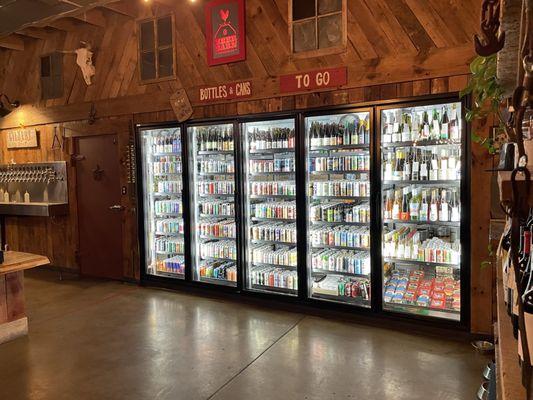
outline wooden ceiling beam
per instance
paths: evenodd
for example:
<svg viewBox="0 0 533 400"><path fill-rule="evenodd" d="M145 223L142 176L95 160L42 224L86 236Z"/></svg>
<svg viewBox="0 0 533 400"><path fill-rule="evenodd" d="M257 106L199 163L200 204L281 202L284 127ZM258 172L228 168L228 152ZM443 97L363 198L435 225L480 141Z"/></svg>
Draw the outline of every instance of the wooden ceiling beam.
<svg viewBox="0 0 533 400"><path fill-rule="evenodd" d="M121 1L117 2L113 2L101 5L100 8L125 16L132 18L137 18L138 14L138 3L135 1L130 1L126 2Z"/></svg>
<svg viewBox="0 0 533 400"><path fill-rule="evenodd" d="M81 21L94 26L103 28L106 27L106 19L102 11L98 9L93 9L74 16L72 17L76 20Z"/></svg>
<svg viewBox="0 0 533 400"><path fill-rule="evenodd" d="M35 39L47 40L51 34L42 28L35 28L29 27L27 28L26 28L16 32L19 35L32 38Z"/></svg>
<svg viewBox="0 0 533 400"><path fill-rule="evenodd" d="M2 48L14 50L23 51L24 49L24 41L20 36L14 34L1 38L0 39L0 47Z"/></svg>
<svg viewBox="0 0 533 400"><path fill-rule="evenodd" d="M53 21L47 22L46 21L45 26L53 28L61 31L70 32L74 31L79 28L80 24L79 22L74 22L77 21L72 19L66 18L62 18Z"/></svg>

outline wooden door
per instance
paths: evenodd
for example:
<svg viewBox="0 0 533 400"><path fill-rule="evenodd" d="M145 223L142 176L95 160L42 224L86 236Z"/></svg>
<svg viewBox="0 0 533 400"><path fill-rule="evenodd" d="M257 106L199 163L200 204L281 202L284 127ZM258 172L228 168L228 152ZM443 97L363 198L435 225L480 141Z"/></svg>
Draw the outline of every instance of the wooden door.
<svg viewBox="0 0 533 400"><path fill-rule="evenodd" d="M123 279L123 271L122 224L124 209L121 205L121 188L120 181L118 141L116 135L102 135L94 136L80 137L76 139L76 165L79 241L79 258L81 274L89 276L116 279Z"/></svg>

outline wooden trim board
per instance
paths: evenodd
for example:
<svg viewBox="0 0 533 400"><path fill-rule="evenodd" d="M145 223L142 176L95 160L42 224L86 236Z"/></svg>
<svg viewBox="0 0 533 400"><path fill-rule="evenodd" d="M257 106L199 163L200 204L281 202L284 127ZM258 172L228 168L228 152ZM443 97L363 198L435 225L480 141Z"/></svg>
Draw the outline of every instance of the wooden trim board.
<svg viewBox="0 0 533 400"><path fill-rule="evenodd" d="M16 339L20 337L28 335L28 321L27 317L23 317L14 321L8 322L9 323L0 324L0 344L2 344Z"/></svg>
<svg viewBox="0 0 533 400"><path fill-rule="evenodd" d="M0 265L0 275L3 275L13 273L40 266L49 264L50 262L48 258L44 256L34 254L10 251L4 253L4 263Z"/></svg>

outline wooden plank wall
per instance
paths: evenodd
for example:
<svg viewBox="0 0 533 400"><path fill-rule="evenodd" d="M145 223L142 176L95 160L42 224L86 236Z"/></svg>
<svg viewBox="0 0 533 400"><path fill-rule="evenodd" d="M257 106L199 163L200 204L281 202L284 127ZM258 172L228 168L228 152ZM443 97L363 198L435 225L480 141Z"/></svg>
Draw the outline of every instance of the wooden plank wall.
<svg viewBox="0 0 533 400"><path fill-rule="evenodd" d="M70 18L62 19L38 31L38 35L22 35L24 51L0 49L0 90L23 101L22 113L15 112L0 121L0 129L18 126L21 120L37 125L43 141L40 149L8 151L0 134L0 162L17 161L68 160L72 148L61 151L50 151L53 127L68 121L85 120L92 103L96 108L99 125L113 125L111 117L119 117L126 124L171 121L175 119L167 100L168 93L184 87L194 107L193 118L213 118L279 111L303 110L308 108L404 98L457 91L463 88L468 78L468 65L473 56L472 36L478 28L481 0L420 1L416 0L348 0L348 47L345 53L323 57L297 59L291 58L288 28L288 0L247 0L247 61L208 68L205 52L203 1L177 3L170 0L156 0L148 7L140 1L122 1L111 7L100 7L95 10L104 27ZM482 187L488 187L489 174L483 172L489 160L486 154L474 145L472 149L472 238L471 260L472 274L472 332L490 334L492 327L492 289L490 273L479 266L487 257L489 211ZM55 219L8 218L8 240L13 248L47 254L55 265L76 269L77 230L74 167L69 164L71 212L69 216ZM135 18L175 12L178 72L175 80L144 86L138 82ZM91 42L95 49L96 75L92 86L86 87L73 55L64 55L65 93L61 99L40 101L39 56L55 50L74 50L82 40ZM279 75L339 65L348 67L348 84L338 90L282 96L279 92ZM253 96L247 100L205 105L198 101L198 87L250 78L253 84ZM136 242L135 214L125 213L124 230L128 236L124 242L124 276L135 279L140 275ZM129 133L123 129L120 134L121 147L127 142ZM481 131L488 131L491 121L477 126ZM127 198L124 205L134 211L135 203ZM94 128L97 132L106 133L106 129ZM88 135L95 131L80 129Z"/></svg>

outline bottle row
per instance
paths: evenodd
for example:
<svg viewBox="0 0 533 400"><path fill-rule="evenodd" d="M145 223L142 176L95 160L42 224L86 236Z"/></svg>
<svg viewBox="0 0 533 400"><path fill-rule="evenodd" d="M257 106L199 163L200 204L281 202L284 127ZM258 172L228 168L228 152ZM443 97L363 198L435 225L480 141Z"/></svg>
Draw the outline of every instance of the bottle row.
<svg viewBox="0 0 533 400"><path fill-rule="evenodd" d="M209 159L199 160L197 164L197 169L199 173L235 173L235 166L233 160L227 160L213 159Z"/></svg>
<svg viewBox="0 0 533 400"><path fill-rule="evenodd" d="M159 200L154 202L154 209L157 214L183 214L183 205L181 201L171 200Z"/></svg>
<svg viewBox="0 0 533 400"><path fill-rule="evenodd" d="M165 238L161 238L156 240L155 241L155 246L156 252L162 253L179 254L185 254L185 244L183 239Z"/></svg>
<svg viewBox="0 0 533 400"><path fill-rule="evenodd" d="M252 195L279 195L296 196L296 184L289 182L270 182L262 182L254 181L250 183L250 189Z"/></svg>
<svg viewBox="0 0 533 400"><path fill-rule="evenodd" d="M456 104L441 106L439 112L439 107L435 107L430 110L431 116L429 118L428 108L403 110L399 109L390 111L385 111L383 115L382 126L382 138L384 143L397 142L403 142L425 140L449 140L447 139L458 140L461 136L460 121L457 110Z"/></svg>
<svg viewBox="0 0 533 400"><path fill-rule="evenodd" d="M183 219L162 219L160 220L156 220L155 228L157 233L174 234L184 234L184 226Z"/></svg>
<svg viewBox="0 0 533 400"><path fill-rule="evenodd" d="M461 179L461 160L460 149L456 147L442 148L439 153L435 146L431 150L398 148L394 152L390 151L384 154L383 167L383 179L387 181L407 181L411 180L416 181L455 180Z"/></svg>
<svg viewBox="0 0 533 400"><path fill-rule="evenodd" d="M385 283L384 296L385 303L391 303L417 306L440 310L445 309L459 311L461 303L460 294L460 280L455 280L453 276L448 274L434 277L426 276L424 271L418 270L409 272L404 270L393 270L390 277Z"/></svg>
<svg viewBox="0 0 533 400"><path fill-rule="evenodd" d="M336 250L327 249L325 250L317 251L312 253L311 260L312 269L316 270L349 273L364 275L370 275L371 267L370 256L367 251L360 251L344 250L340 251Z"/></svg>
<svg viewBox="0 0 533 400"><path fill-rule="evenodd" d="M370 285L368 281L364 279L349 278L335 275L326 275L323 279L313 282L313 293L330 295L330 296L350 298L366 301L370 298Z"/></svg>
<svg viewBox="0 0 533 400"><path fill-rule="evenodd" d="M154 174L175 174L182 173L183 169L181 157L173 156L167 156L165 157L158 157L158 161L152 162L152 166Z"/></svg>
<svg viewBox="0 0 533 400"><path fill-rule="evenodd" d="M345 124L341 123L330 123L312 122L309 129L309 133L311 148L316 148L326 146L359 145L370 143L370 125L368 114L364 120L357 119L353 122L349 122Z"/></svg>
<svg viewBox="0 0 533 400"><path fill-rule="evenodd" d="M237 270L234 262L209 261L211 262L202 262L199 268L199 273L201 277L224 280L235 282L237 281Z"/></svg>
<svg viewBox="0 0 533 400"><path fill-rule="evenodd" d="M427 230L403 226L384 234L382 254L384 258L393 258L401 260L412 260L424 262L448 264L460 264L461 249L459 241L449 242L437 237L433 237L429 238L429 231Z"/></svg>
<svg viewBox="0 0 533 400"><path fill-rule="evenodd" d="M232 129L216 127L209 127L207 128L200 128L196 134L197 146L197 150L202 151L234 151L234 145L233 134Z"/></svg>
<svg viewBox="0 0 533 400"><path fill-rule="evenodd" d="M297 267L297 252L296 248L283 247L274 245L260 245L251 247L251 257L253 263L259 263L283 266L292 267Z"/></svg>
<svg viewBox="0 0 533 400"><path fill-rule="evenodd" d="M291 219L291 220L296 218L296 201L289 201L287 202L274 202L256 203L251 205L251 214L257 218L274 219Z"/></svg>
<svg viewBox="0 0 533 400"><path fill-rule="evenodd" d="M170 180L156 180L155 183L156 187L156 191L157 193L166 194L182 194L183 188L183 186L182 181Z"/></svg>
<svg viewBox="0 0 533 400"><path fill-rule="evenodd" d="M331 246L335 246L351 248L370 248L370 230L365 227L354 227L338 226L331 228L313 228L310 232L310 240L311 246L315 246L317 247L322 245Z"/></svg>
<svg viewBox="0 0 533 400"><path fill-rule="evenodd" d="M273 128L266 130L260 130L256 128L251 132L249 132L248 136L250 143L250 151L254 152L263 150L276 149L295 149L295 133L294 129L288 128Z"/></svg>
<svg viewBox="0 0 533 400"><path fill-rule="evenodd" d="M286 157L284 158L275 158L272 160L262 160L254 159L249 161L249 167L250 173L268 173L291 172L295 172L295 161L294 157Z"/></svg>
<svg viewBox="0 0 533 400"><path fill-rule="evenodd" d="M200 196L213 195L233 195L235 192L235 181L205 181L198 183L198 193Z"/></svg>
<svg viewBox="0 0 533 400"><path fill-rule="evenodd" d="M426 190L421 190L411 185L400 190L388 190L386 193L385 202L383 206L383 215L384 219L400 220L404 221L441 222L459 222L461 218L461 210L460 197L456 189L449 190L437 188L433 188Z"/></svg>
<svg viewBox="0 0 533 400"><path fill-rule="evenodd" d="M310 158L310 172L325 172L348 171L366 171L370 170L370 154L357 154L359 155L341 156L319 157L314 157Z"/></svg>
<svg viewBox="0 0 533 400"><path fill-rule="evenodd" d="M184 256L179 255L163 260L157 261L156 266L156 270L160 272L178 274L185 274L185 260Z"/></svg>
<svg viewBox="0 0 533 400"><path fill-rule="evenodd" d="M287 243L296 244L296 239L297 235L295 223L281 223L261 223L255 224L251 226L251 239L254 240L271 241L275 241Z"/></svg>
<svg viewBox="0 0 533 400"><path fill-rule="evenodd" d="M370 223L370 207L368 203L363 203L359 204L351 202L350 203L340 202L330 202L325 204L315 204L310 206L310 220L314 222L335 222L358 223Z"/></svg>
<svg viewBox="0 0 533 400"><path fill-rule="evenodd" d="M231 240L221 240L219 241L204 242L200 247L200 254L201 258L215 258L237 260L237 252L236 245L235 241Z"/></svg>
<svg viewBox="0 0 533 400"><path fill-rule="evenodd" d="M178 131L171 133L167 131L163 131L152 137L151 145L152 153L161 154L181 153L181 140L180 135Z"/></svg>
<svg viewBox="0 0 533 400"><path fill-rule="evenodd" d="M236 223L232 220L206 219L198 222L198 229L201 236L213 237L222 238L236 238Z"/></svg>
<svg viewBox="0 0 533 400"><path fill-rule="evenodd" d="M296 271L289 271L282 269L270 267L264 267L262 268L255 268L251 270L251 277L250 277L252 285L257 285L274 287L294 290L298 290L298 280Z"/></svg>
<svg viewBox="0 0 533 400"><path fill-rule="evenodd" d="M219 201L206 201L199 203L199 211L201 214L210 215L235 216L235 206L233 202Z"/></svg>
<svg viewBox="0 0 533 400"><path fill-rule="evenodd" d="M310 186L311 194L313 196L332 196L355 197L368 197L370 194L370 182L366 180L357 181L349 180L336 180L334 181L313 182Z"/></svg>

